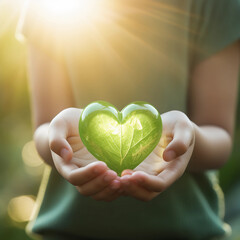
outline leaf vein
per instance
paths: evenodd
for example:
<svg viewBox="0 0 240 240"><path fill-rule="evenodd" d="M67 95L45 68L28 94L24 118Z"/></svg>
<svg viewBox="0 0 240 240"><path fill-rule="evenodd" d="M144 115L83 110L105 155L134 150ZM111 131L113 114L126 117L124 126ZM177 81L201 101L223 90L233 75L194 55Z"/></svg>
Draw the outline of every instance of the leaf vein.
<svg viewBox="0 0 240 240"><path fill-rule="evenodd" d="M129 148L126 153L122 160L121 161L121 166L124 159L125 159L131 148L134 136L135 129L133 129L133 132L131 142Z"/></svg>
<svg viewBox="0 0 240 240"><path fill-rule="evenodd" d="M108 135L111 139L116 148L119 149L119 147L115 142L110 133L108 133L107 137ZM114 152L115 150L112 146L112 144L109 144L110 148L111 146ZM100 118L103 124L104 124L104 120L102 119L102 115L101 118ZM120 149L120 151L121 151L121 150ZM121 155L120 154L120 156L121 156Z"/></svg>
<svg viewBox="0 0 240 240"><path fill-rule="evenodd" d="M140 140L131 147L133 148L134 147L142 141L147 137L150 135L151 135L151 133L156 129L154 129L146 135Z"/></svg>

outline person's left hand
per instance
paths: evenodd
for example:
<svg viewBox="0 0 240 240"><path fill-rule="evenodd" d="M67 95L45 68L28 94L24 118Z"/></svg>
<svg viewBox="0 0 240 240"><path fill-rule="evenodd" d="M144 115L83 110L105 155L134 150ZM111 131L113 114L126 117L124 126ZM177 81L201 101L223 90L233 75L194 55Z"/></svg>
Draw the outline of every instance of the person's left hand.
<svg viewBox="0 0 240 240"><path fill-rule="evenodd" d="M161 193L177 180L185 171L191 158L195 143L195 137L193 124L184 113L177 111L173 111L162 114L163 128L163 133L160 142L154 150L138 167L133 170L125 170L122 172L121 183L125 195L131 196L137 199L145 201L149 201Z"/></svg>

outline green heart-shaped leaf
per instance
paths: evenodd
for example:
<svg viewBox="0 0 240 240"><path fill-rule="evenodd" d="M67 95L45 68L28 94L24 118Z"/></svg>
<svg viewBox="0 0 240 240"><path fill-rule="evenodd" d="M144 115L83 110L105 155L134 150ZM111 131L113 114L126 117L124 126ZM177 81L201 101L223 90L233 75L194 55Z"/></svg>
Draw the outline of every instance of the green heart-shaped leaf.
<svg viewBox="0 0 240 240"><path fill-rule="evenodd" d="M158 143L160 139L162 131L162 123L160 113L152 106L145 102L134 102L126 106L120 113L112 104L102 101L90 103L84 110L81 115L79 123L79 131L82 141L90 153L98 159L98 160L103 161L107 164L109 168L115 171L120 175L124 169L133 169L137 166L151 153Z"/></svg>

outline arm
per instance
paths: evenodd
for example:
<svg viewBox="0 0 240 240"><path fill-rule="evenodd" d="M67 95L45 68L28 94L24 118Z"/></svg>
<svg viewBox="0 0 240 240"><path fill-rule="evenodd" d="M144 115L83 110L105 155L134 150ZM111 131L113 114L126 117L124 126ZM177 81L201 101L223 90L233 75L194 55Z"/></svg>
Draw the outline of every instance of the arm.
<svg viewBox="0 0 240 240"><path fill-rule="evenodd" d="M239 41L219 53L202 62L194 69L189 90L189 118L195 123L194 126L196 141L192 158L190 162L189 169L196 171L207 169L213 169L220 168L228 159L231 152L236 106L237 101L238 77L240 62L240 54Z"/></svg>
<svg viewBox="0 0 240 240"><path fill-rule="evenodd" d="M99 200L111 201L119 196L118 190L121 185L117 178L117 174L108 168L105 163L98 161L91 156L89 154L82 143L78 133L78 123L81 112L81 109L71 108L74 104L71 88L68 77L66 73L64 65L50 58L33 46L29 46L29 73L31 92L33 115L33 120L35 128L34 139L37 150L45 162L57 170L66 180L75 185L77 190L82 194L93 198Z"/></svg>
<svg viewBox="0 0 240 240"><path fill-rule="evenodd" d="M48 135L48 130L49 124L56 115L61 111L66 108L70 107L74 105L71 89L68 81L67 80L67 75L64 70L64 66L45 55L39 52L38 49L31 45L28 52L29 54L28 58L29 62L28 64L31 94L32 112L33 123L35 131L34 136L36 147L40 155L47 164L53 166L52 157L51 152L49 148Z"/></svg>
<svg viewBox="0 0 240 240"><path fill-rule="evenodd" d="M202 62L194 69L190 83L188 100L189 110L189 117L183 113L178 111L171 111L162 115L163 125L163 135L172 137L172 139L163 152L163 157L155 148L155 159L157 155L161 163L158 174L152 175L145 172L137 171L127 171L123 172L122 183L124 189L127 194L141 200L149 201L167 188L179 178L187 169L190 171L201 171L220 168L226 162L231 151L235 115L237 92L238 76L240 60L239 59L239 41L223 50L217 54ZM151 161L151 155L146 161ZM161 161L162 157L166 161Z"/></svg>

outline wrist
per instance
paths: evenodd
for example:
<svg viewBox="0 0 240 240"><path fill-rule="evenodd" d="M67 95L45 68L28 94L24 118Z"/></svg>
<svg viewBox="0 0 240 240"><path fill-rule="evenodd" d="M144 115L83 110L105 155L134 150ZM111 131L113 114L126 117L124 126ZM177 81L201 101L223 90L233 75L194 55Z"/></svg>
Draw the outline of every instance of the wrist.
<svg viewBox="0 0 240 240"><path fill-rule="evenodd" d="M230 135L227 131L220 127L212 125L204 126L199 126L193 123L195 135L195 144L192 156L189 163L188 170L196 172L207 170L216 169L220 168L225 164L228 159L231 152L232 141Z"/></svg>

